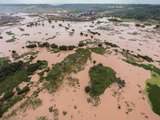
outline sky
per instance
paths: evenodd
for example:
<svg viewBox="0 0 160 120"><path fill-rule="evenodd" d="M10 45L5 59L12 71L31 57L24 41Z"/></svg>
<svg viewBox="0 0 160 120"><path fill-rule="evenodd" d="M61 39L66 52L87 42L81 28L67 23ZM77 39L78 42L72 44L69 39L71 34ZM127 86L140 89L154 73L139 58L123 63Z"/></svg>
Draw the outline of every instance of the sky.
<svg viewBox="0 0 160 120"><path fill-rule="evenodd" d="M124 4L160 4L160 0L0 0L0 4L24 4L22 3L29 4L58 4L73 3L109 3Z"/></svg>

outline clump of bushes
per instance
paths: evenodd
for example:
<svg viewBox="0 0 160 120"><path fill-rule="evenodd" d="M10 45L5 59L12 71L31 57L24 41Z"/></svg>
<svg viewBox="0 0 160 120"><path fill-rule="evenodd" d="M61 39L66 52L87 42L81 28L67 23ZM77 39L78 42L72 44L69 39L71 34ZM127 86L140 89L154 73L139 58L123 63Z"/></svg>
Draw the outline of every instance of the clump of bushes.
<svg viewBox="0 0 160 120"><path fill-rule="evenodd" d="M139 57L149 62L153 62L153 59L148 56L143 56L138 54L138 58Z"/></svg>
<svg viewBox="0 0 160 120"><path fill-rule="evenodd" d="M102 47L97 47L93 48L90 48L92 52L103 55L104 54L106 53L106 48Z"/></svg>
<svg viewBox="0 0 160 120"><path fill-rule="evenodd" d="M117 78L116 81L118 84L119 85L121 86L119 87L125 87L125 83L126 84L124 80L122 80L119 78Z"/></svg>
<svg viewBox="0 0 160 120"><path fill-rule="evenodd" d="M64 50L64 51L68 50L68 47L64 45L60 46L59 47L60 50Z"/></svg>
<svg viewBox="0 0 160 120"><path fill-rule="evenodd" d="M83 36L84 35L81 31L80 35Z"/></svg>
<svg viewBox="0 0 160 120"><path fill-rule="evenodd" d="M38 46L40 47L44 47L49 48L50 46L51 45L47 42L42 43L40 44L39 42Z"/></svg>
<svg viewBox="0 0 160 120"><path fill-rule="evenodd" d="M21 96L17 96L13 98L6 103L2 103L0 106L0 117L2 117L5 112L11 107L19 101L23 99L23 97Z"/></svg>
<svg viewBox="0 0 160 120"><path fill-rule="evenodd" d="M47 63L48 62L39 60L35 63L31 64L27 66L27 70L29 74L31 74L37 70L43 68L44 65L45 67Z"/></svg>
<svg viewBox="0 0 160 120"><path fill-rule="evenodd" d="M78 46L81 47L85 46L85 45L83 42L79 42Z"/></svg>
<svg viewBox="0 0 160 120"><path fill-rule="evenodd" d="M25 93L26 93L31 90L30 89L28 86L25 86L22 90L19 88L15 89L17 90L17 94L19 95Z"/></svg>
<svg viewBox="0 0 160 120"><path fill-rule="evenodd" d="M63 45L58 47L60 48L58 49L66 51L67 50L72 50L76 47L72 45L68 46Z"/></svg>
<svg viewBox="0 0 160 120"><path fill-rule="evenodd" d="M52 45L51 43L51 48L58 48L58 44L57 46L54 42Z"/></svg>
<svg viewBox="0 0 160 120"><path fill-rule="evenodd" d="M106 46L107 45L113 47L120 47L115 44L108 42L104 42Z"/></svg>
<svg viewBox="0 0 160 120"><path fill-rule="evenodd" d="M13 91L9 90L5 92L3 96L3 100L7 100L13 97L14 93Z"/></svg>
<svg viewBox="0 0 160 120"><path fill-rule="evenodd" d="M26 48L36 48L38 46L35 44L29 44L31 45L27 45Z"/></svg>
<svg viewBox="0 0 160 120"><path fill-rule="evenodd" d="M72 45L71 45L69 47L68 45L68 50L72 50L76 47Z"/></svg>
<svg viewBox="0 0 160 120"><path fill-rule="evenodd" d="M24 63L22 62L24 61L20 61L18 62L14 62L2 65L0 68L0 82L5 79L8 75L11 75L17 71L22 69Z"/></svg>

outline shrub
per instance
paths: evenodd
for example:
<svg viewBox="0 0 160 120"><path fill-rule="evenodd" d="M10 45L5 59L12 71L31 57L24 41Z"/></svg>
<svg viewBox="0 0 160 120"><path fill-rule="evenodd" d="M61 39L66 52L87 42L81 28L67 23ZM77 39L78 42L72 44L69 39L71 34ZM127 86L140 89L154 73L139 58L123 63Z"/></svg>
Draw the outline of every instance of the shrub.
<svg viewBox="0 0 160 120"><path fill-rule="evenodd" d="M42 61L38 60L37 63L34 63L27 66L27 70L29 74L31 74L37 70L41 68L48 63L45 62L47 61Z"/></svg>
<svg viewBox="0 0 160 120"><path fill-rule="evenodd" d="M38 46L35 44L29 44L31 45L27 45L26 48L36 48Z"/></svg>
<svg viewBox="0 0 160 120"><path fill-rule="evenodd" d="M91 91L91 88L88 86L85 87L85 92L88 93Z"/></svg>
<svg viewBox="0 0 160 120"><path fill-rule="evenodd" d="M96 64L96 62L97 61L93 60L93 64Z"/></svg>
<svg viewBox="0 0 160 120"><path fill-rule="evenodd" d="M31 90L30 89L28 86L25 86L22 90L20 89L17 90L17 94L19 95L25 93L26 93Z"/></svg>
<svg viewBox="0 0 160 120"><path fill-rule="evenodd" d="M98 44L98 47L102 47L102 44Z"/></svg>
<svg viewBox="0 0 160 120"><path fill-rule="evenodd" d="M81 36L84 35L82 32L80 34Z"/></svg>
<svg viewBox="0 0 160 120"><path fill-rule="evenodd" d="M84 45L83 41L82 43L81 41L78 45L79 47L83 47Z"/></svg>
<svg viewBox="0 0 160 120"><path fill-rule="evenodd" d="M54 42L52 45L51 43L51 48L58 48L58 44L57 46Z"/></svg>
<svg viewBox="0 0 160 120"><path fill-rule="evenodd" d="M48 42L44 42L43 45L45 47L50 47L50 44Z"/></svg>
<svg viewBox="0 0 160 120"><path fill-rule="evenodd" d="M153 59L148 56L143 56L138 54L138 57L140 57L145 60L149 62L153 62Z"/></svg>
<svg viewBox="0 0 160 120"><path fill-rule="evenodd" d="M68 46L68 50L73 50L75 47L76 46Z"/></svg>
<svg viewBox="0 0 160 120"><path fill-rule="evenodd" d="M16 62L5 64L2 66L1 65L0 72L0 80L4 80L7 76L12 74L21 69L22 69L23 65L23 61L18 61L20 62Z"/></svg>
<svg viewBox="0 0 160 120"><path fill-rule="evenodd" d="M66 50L69 48L67 46L63 45L58 48L61 50L67 51Z"/></svg>
<svg viewBox="0 0 160 120"><path fill-rule="evenodd" d="M12 54L15 54L17 52L14 50L12 50Z"/></svg>
<svg viewBox="0 0 160 120"><path fill-rule="evenodd" d="M115 44L107 42L105 42L105 46L106 45L113 47L120 47Z"/></svg>
<svg viewBox="0 0 160 120"><path fill-rule="evenodd" d="M3 95L3 100L7 100L13 97L14 93L15 92L8 90L10 91L5 92L4 97Z"/></svg>

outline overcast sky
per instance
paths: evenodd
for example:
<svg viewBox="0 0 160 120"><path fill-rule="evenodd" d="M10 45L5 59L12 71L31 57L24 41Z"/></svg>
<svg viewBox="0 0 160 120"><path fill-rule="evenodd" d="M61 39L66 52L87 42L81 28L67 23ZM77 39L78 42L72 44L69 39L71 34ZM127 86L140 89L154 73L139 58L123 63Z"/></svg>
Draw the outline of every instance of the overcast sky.
<svg viewBox="0 0 160 120"><path fill-rule="evenodd" d="M115 3L119 4L120 3L125 4L123 3L127 4L131 3L138 4L138 3L143 4L160 4L160 0L0 0L0 4L12 4L16 3L20 4L24 3L31 4L43 4L41 3L50 4L57 4L72 3Z"/></svg>

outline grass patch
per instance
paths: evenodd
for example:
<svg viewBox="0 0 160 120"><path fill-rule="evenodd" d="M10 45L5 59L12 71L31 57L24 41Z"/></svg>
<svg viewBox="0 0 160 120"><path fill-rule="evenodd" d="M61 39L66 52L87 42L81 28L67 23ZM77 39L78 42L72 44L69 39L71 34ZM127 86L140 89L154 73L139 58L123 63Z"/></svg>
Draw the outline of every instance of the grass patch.
<svg viewBox="0 0 160 120"><path fill-rule="evenodd" d="M128 60L122 60L124 61L135 66L141 67L147 70L153 71L159 74L160 74L160 69L151 64L145 65L147 64L139 64L135 62Z"/></svg>
<svg viewBox="0 0 160 120"><path fill-rule="evenodd" d="M6 60L6 58L4 57L0 57L0 66L2 66Z"/></svg>
<svg viewBox="0 0 160 120"><path fill-rule="evenodd" d="M27 107L32 107L34 110L38 107L42 105L42 101L38 98L30 98L32 97L29 98L23 102L20 106L21 110L22 108L23 110L29 108Z"/></svg>
<svg viewBox="0 0 160 120"><path fill-rule="evenodd" d="M45 116L40 116L42 117L38 117L37 120L47 120L47 117Z"/></svg>
<svg viewBox="0 0 160 120"><path fill-rule="evenodd" d="M5 104L1 104L0 107L0 116L1 118L3 114L7 111L9 111L7 110L18 102L24 98L21 96L17 96L11 99Z"/></svg>
<svg viewBox="0 0 160 120"><path fill-rule="evenodd" d="M147 88L148 86L147 90L148 94L148 98L151 104L152 108L152 109L156 114L160 115L160 93L159 95L160 91L160 87L159 86L148 83L147 84Z"/></svg>
<svg viewBox="0 0 160 120"><path fill-rule="evenodd" d="M120 52L123 56L127 58L127 60L134 62L143 62L144 60L148 62L154 62L154 60L150 57L145 55L145 56L139 54L137 55L130 53L129 50L124 50L123 48L123 52Z"/></svg>
<svg viewBox="0 0 160 120"><path fill-rule="evenodd" d="M102 55L106 53L106 48L102 47L97 47L95 48L90 48L92 52Z"/></svg>
<svg viewBox="0 0 160 120"><path fill-rule="evenodd" d="M123 48L123 52L119 52L128 60L134 62L142 62L145 61L141 58L140 58L136 55L129 52L129 50L124 50Z"/></svg>
<svg viewBox="0 0 160 120"><path fill-rule="evenodd" d="M54 92L56 91L63 80L66 74L67 75L73 73L71 72L75 72L75 73L83 69L84 67L84 66L88 60L89 59L91 58L91 51L90 53L89 49L84 49L80 48L76 50L76 53L69 55L60 63L58 63L54 65L46 78L46 79L48 82L45 86L48 90L50 92Z"/></svg>
<svg viewBox="0 0 160 120"><path fill-rule="evenodd" d="M160 115L160 93L159 95L160 91L160 74L157 73L152 71L151 74L151 78L146 81L146 85L145 89L146 93L148 96L149 101L153 111L157 114Z"/></svg>
<svg viewBox="0 0 160 120"><path fill-rule="evenodd" d="M112 68L106 67L101 64L99 64L90 68L89 73L91 84L91 94L93 94L93 96L98 96L104 93L105 89L107 89L112 83L116 82L118 78L116 77L116 73Z"/></svg>
<svg viewBox="0 0 160 120"><path fill-rule="evenodd" d="M10 90L12 90L16 87L21 83L24 81L26 81L28 79L28 75L26 70L21 70L19 71L18 71L12 75L9 76L4 80L0 83L0 95L4 92Z"/></svg>

